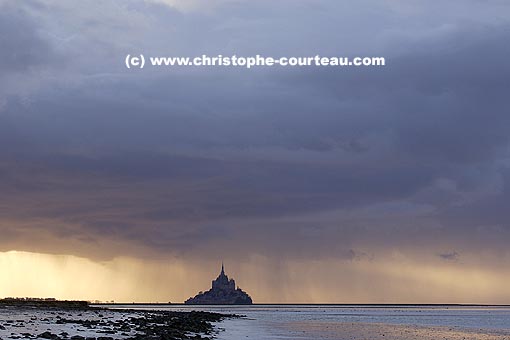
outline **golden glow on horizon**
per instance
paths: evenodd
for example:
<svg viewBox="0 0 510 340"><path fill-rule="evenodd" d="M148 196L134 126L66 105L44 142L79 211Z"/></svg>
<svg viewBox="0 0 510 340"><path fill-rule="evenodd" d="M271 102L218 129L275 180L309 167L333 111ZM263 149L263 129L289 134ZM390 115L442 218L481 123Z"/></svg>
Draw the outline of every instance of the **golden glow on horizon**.
<svg viewBox="0 0 510 340"><path fill-rule="evenodd" d="M236 279L237 283L251 295L256 303L270 302L331 303L510 303L510 296L507 287L509 273L492 271L462 265L414 263L393 259L382 261L292 261L276 264L267 258L255 257L244 263L227 264L227 273ZM208 289L210 282L217 274L219 268L216 262L199 263L176 261L144 261L132 258L118 258L105 262L95 262L88 259L65 255L51 255L13 251L0 253L0 296L29 297L54 297L60 299L77 299L126 302L181 302L198 291Z"/></svg>
<svg viewBox="0 0 510 340"><path fill-rule="evenodd" d="M169 273L179 281L183 274L182 268L177 265L146 263L134 259L124 258L119 258L106 262L94 262L88 259L65 255L52 255L13 251L0 254L0 266L2 274L0 278L0 295L18 297L54 297L60 299L77 299L109 301L113 300L126 302L137 301L161 302L176 301L176 295L185 293L177 287L172 287Z"/></svg>

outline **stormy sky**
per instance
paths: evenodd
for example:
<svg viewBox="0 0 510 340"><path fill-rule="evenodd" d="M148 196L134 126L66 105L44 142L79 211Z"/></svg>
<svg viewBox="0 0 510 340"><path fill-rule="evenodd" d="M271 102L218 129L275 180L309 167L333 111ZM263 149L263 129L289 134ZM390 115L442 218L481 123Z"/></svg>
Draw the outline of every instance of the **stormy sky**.
<svg viewBox="0 0 510 340"><path fill-rule="evenodd" d="M257 302L447 302L510 303L507 283L510 276L510 108L510 3L505 0L454 0L450 1L398 0L259 0L144 0L65 1L53 0L0 0L0 271L0 296L46 296L128 301L181 301L208 287L224 260L228 271ZM237 55L296 56L385 56L386 67L372 68L170 68L126 70L123 59L127 53L163 56Z"/></svg>

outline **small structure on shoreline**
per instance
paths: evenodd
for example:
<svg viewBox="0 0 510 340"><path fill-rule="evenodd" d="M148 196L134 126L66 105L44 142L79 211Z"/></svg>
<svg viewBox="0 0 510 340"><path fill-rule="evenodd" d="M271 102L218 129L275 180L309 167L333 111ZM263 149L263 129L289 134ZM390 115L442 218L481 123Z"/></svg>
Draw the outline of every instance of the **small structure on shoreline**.
<svg viewBox="0 0 510 340"><path fill-rule="evenodd" d="M212 288L205 292L201 292L195 296L185 301L185 304L200 305L247 305L252 304L252 300L250 296L240 288L236 286L234 279L229 279L224 270L223 262L221 271L218 277L212 281Z"/></svg>

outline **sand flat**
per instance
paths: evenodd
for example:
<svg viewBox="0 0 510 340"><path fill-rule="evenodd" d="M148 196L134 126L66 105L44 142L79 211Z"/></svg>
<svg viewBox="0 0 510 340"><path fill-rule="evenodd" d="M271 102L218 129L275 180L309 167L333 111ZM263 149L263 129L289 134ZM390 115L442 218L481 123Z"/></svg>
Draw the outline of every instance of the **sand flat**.
<svg viewBox="0 0 510 340"><path fill-rule="evenodd" d="M301 339L326 339L349 340L378 340L382 339L387 340L460 340L510 340L510 331L498 331L470 329L462 329L447 327L431 327L408 325L398 325L369 323L307 322L301 323L293 323L292 329L301 334Z"/></svg>

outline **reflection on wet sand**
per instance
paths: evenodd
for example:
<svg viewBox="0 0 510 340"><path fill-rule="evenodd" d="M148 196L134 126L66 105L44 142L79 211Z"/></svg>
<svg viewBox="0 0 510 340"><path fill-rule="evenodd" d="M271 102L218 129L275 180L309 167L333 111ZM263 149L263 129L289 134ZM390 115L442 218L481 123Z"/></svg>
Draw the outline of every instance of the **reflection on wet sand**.
<svg viewBox="0 0 510 340"><path fill-rule="evenodd" d="M450 327L428 327L408 325L391 325L387 324L322 322L302 322L300 323L292 323L291 328L303 339L320 339L371 340L432 340L444 339L447 340L506 340L510 339L510 332L506 331L495 331L452 328Z"/></svg>

